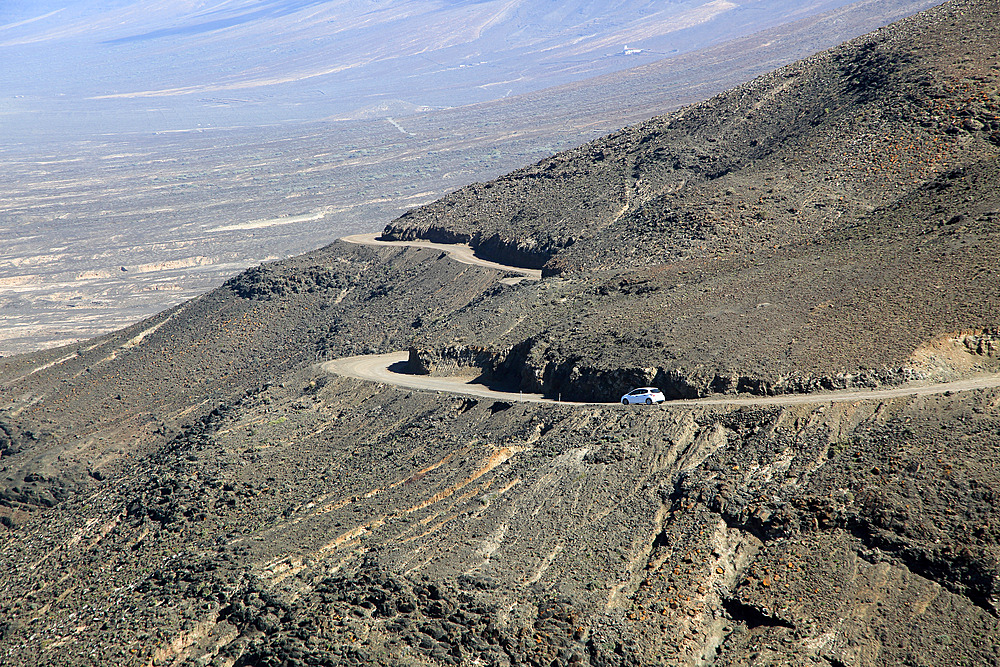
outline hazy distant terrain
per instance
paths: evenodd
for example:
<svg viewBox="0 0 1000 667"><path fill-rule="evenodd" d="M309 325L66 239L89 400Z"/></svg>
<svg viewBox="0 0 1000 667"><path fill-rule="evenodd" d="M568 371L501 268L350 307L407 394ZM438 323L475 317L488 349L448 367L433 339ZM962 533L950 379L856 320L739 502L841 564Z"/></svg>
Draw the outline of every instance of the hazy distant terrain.
<svg viewBox="0 0 1000 667"><path fill-rule="evenodd" d="M4 3L0 8L0 165L0 356L80 340L145 317L214 287L241 268L305 251L355 231L375 231L404 211L472 182L489 179L630 123L703 99L763 72L936 3L932 0L888 0L847 5L837 2L792 6L786 2L657 4L655 12L634 1L606 9L567 1L558 16L526 3L391 3L395 14L379 4L358 2L204 3Z"/></svg>
<svg viewBox="0 0 1000 667"><path fill-rule="evenodd" d="M593 3L580 0L540 3L525 0L376 2L372 0L249 0L187 3L84 0L72 3L47 1L5 3L0 12L0 50L4 63L3 84L7 137L47 138L57 134L251 126L300 120L378 117L494 100L620 70L697 49L851 4L848 0L809 2L731 0Z"/></svg>

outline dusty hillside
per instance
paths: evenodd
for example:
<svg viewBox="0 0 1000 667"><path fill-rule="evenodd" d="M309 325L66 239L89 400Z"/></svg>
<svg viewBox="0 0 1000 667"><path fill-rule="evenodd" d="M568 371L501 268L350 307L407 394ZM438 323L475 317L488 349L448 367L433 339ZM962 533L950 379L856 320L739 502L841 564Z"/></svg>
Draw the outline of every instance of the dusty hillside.
<svg viewBox="0 0 1000 667"><path fill-rule="evenodd" d="M997 327L997 257L1000 253L1000 114L997 3L949 4L774 72L702 104L629 128L490 183L474 185L408 214L387 227L385 237L467 240L486 257L504 257L562 279L543 283L512 307L506 294L480 303L458 341L453 325L421 332L417 346L427 349L428 365L455 343L494 349L493 367L513 381L572 396L596 400L625 387L612 376L619 368L650 369L643 381L673 386L678 397L735 389L782 393L847 383L874 384L930 374L916 365L913 352L951 334Z"/></svg>
<svg viewBox="0 0 1000 667"><path fill-rule="evenodd" d="M439 232L463 239L477 206L500 206L491 191L524 192L523 210L566 204L547 239L577 238L573 244L551 242L543 280L506 285L502 271L457 263L438 250L361 247L340 242L295 259L247 270L210 294L120 332L81 345L0 361L0 659L3 665L636 665L998 665L1000 640L1000 390L775 406L767 408L532 404L413 390L327 375L316 362L325 358L414 348L429 370L473 358L499 380L556 391L616 393L622 384L655 378L676 394L795 391L995 372L997 361L997 162L990 115L996 77L996 2L956 2L751 84L717 100L607 139L604 160L582 161L598 144L464 194L398 221L394 233L411 234L451 202L455 216L435 219ZM673 166L679 143L646 154L638 136L670 134L666 124L707 122L736 103L769 111L711 122L742 126L761 153L740 153L733 137L712 142L711 167ZM923 175L892 176L892 156L871 143L910 132L937 136L940 154ZM790 121L797 80L830 71L830 113ZM909 79L930 81L936 111L912 124L881 97L905 100ZM620 158L628 153L668 191L644 194L614 219L616 192L639 191ZM842 78L843 62L897 62L882 80ZM824 208L807 187L822 162L837 189ZM479 221L527 242L543 235L492 216ZM561 171L570 159L607 181L527 175ZM878 178L840 165L862 154L886 163ZM975 109L967 129L945 123L945 109ZM720 212L717 233L696 222L698 206ZM985 88L954 93L964 74ZM724 195L738 211L721 217Z"/></svg>
<svg viewBox="0 0 1000 667"><path fill-rule="evenodd" d="M475 184L401 217L386 229L386 237L457 237L468 240L485 255L502 252L555 274L604 267L631 268L680 258L723 256L752 249L815 239L834 229L849 227L958 165L995 157L1000 143L1000 65L996 48L996 3L978 3L974 19L966 2L947 4L780 69L705 102L625 129L486 184Z"/></svg>

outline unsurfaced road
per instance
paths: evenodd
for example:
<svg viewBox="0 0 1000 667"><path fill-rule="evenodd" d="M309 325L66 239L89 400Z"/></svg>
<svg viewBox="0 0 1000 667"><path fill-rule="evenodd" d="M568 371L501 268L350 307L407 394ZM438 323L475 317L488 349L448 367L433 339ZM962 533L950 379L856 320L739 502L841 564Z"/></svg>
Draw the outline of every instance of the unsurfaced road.
<svg viewBox="0 0 1000 667"><path fill-rule="evenodd" d="M535 394L494 391L483 385L474 383L467 377L449 377L420 375L404 372L409 353L404 351L385 354L348 357L328 361L322 364L323 370L337 375L388 384L410 389L445 392L498 400L544 403L557 403L558 401ZM668 406L752 406L812 404L877 400L908 396L943 394L1000 387L1000 375L986 375L953 382L913 384L877 390L856 390L772 396L722 396L699 399L667 401ZM478 258L467 245L440 244L421 241L380 241L373 235L357 235L341 239L353 243L371 245L406 246L437 249L446 252L457 261L521 274L521 279L540 279L540 271L503 265ZM610 397L608 403L592 403L560 402L567 405L605 405L618 402L618 397Z"/></svg>
<svg viewBox="0 0 1000 667"><path fill-rule="evenodd" d="M493 391L483 385L474 383L467 377L450 377L419 375L396 371L391 368L403 369L408 358L408 352L394 352L388 354L356 356L337 359L323 363L322 368L328 372L342 376L388 384L411 389L448 392L511 402L516 401L543 403L559 402L536 394ZM754 406L808 404L878 400L907 396L941 394L1000 387L1000 376L990 375L953 382L929 384L915 384L878 390L857 390L771 396L722 396L699 399L667 401L666 406ZM610 397L609 403L584 403L561 401L567 405L606 405L617 401L619 397Z"/></svg>
<svg viewBox="0 0 1000 667"><path fill-rule="evenodd" d="M400 247L412 247L439 250L449 254L452 259L461 263L482 266L506 272L520 274L517 278L511 278L500 280L508 284L513 284L522 280L541 280L541 273L540 269L530 269L505 265L480 258L475 255L473 250L468 244L444 244L421 240L411 241L387 241L379 239L376 234L358 234L343 237L339 240L361 245Z"/></svg>

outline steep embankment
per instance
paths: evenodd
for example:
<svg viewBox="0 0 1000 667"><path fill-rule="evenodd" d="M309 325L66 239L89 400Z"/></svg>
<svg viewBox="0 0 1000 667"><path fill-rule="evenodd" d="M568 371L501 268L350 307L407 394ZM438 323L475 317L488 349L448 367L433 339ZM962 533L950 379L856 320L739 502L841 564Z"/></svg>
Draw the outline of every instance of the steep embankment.
<svg viewBox="0 0 1000 667"><path fill-rule="evenodd" d="M225 405L58 507L34 514L0 548L5 568L0 604L6 621L0 645L9 664L149 663L431 665L472 663L628 665L762 662L769 664L823 660L845 664L901 664L918 656L927 664L991 664L1000 634L995 614L998 588L996 495L1000 485L995 465L998 392L866 403L715 411L521 405L392 389L302 370Z"/></svg>
<svg viewBox="0 0 1000 667"><path fill-rule="evenodd" d="M400 218L384 230L387 238L467 239L485 257L502 256L560 277L514 295L499 292L464 312L457 335L454 322L418 331L417 342L429 372L462 349L477 348L487 370L526 390L599 401L639 383L657 383L679 398L731 391L779 393L848 386L874 386L916 378L951 377L968 369L926 365L913 354L944 339L997 329L1000 239L1000 113L997 4L955 2L789 66L694 107L625 130L487 184L476 184Z"/></svg>

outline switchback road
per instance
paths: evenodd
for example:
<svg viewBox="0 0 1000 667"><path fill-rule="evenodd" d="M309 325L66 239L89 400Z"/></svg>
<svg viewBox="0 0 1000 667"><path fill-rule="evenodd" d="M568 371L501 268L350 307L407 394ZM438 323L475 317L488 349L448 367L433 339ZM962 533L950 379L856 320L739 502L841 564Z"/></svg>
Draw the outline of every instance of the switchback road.
<svg viewBox="0 0 1000 667"><path fill-rule="evenodd" d="M494 391L483 385L471 382L470 377L450 377L419 375L405 372L408 352L394 352L386 354L348 357L324 362L321 367L327 372L342 376L388 384L411 389L447 392L497 400L545 403L559 402L536 394ZM668 401L665 405L676 406L759 406L828 403L886 399L907 396L934 395L1000 387L1000 375L986 375L958 381L943 383L922 383L875 390L852 390L771 396L722 396L698 399ZM540 280L540 271L503 265L476 257L468 245L431 243L427 241L380 241L372 234L343 237L348 242L367 245L429 248L446 252L457 261L520 274L515 280ZM608 402L596 404L561 402L568 405L605 405L618 402L620 397L608 397Z"/></svg>

